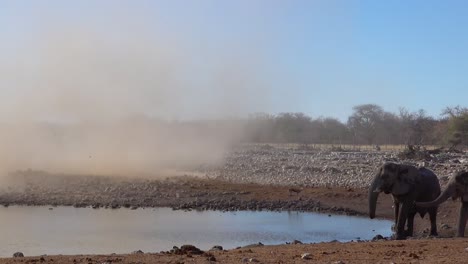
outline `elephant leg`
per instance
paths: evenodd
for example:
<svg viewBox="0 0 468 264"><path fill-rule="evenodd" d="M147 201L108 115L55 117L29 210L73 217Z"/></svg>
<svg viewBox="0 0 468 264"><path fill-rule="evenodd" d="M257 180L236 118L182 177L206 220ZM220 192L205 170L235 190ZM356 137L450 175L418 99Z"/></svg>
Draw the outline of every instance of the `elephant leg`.
<svg viewBox="0 0 468 264"><path fill-rule="evenodd" d="M429 216L430 218L431 228L430 235L433 236L438 236L437 229L437 220L436 222L437 214L437 207L432 207L428 209Z"/></svg>
<svg viewBox="0 0 468 264"><path fill-rule="evenodd" d="M405 231L404 229L408 214L409 208L409 203L407 202L403 202L400 207L400 211L399 211L397 227L396 234L396 239L399 240L405 239Z"/></svg>
<svg viewBox="0 0 468 264"><path fill-rule="evenodd" d="M462 225L463 227L463 232L461 234L462 237L464 237L465 230L468 217L468 203L464 203L463 205L464 211L464 221Z"/></svg>
<svg viewBox="0 0 468 264"><path fill-rule="evenodd" d="M416 213L408 213L407 220L407 229L405 233L406 236L413 236L413 232L414 218Z"/></svg>
<svg viewBox="0 0 468 264"><path fill-rule="evenodd" d="M460 237L464 237L465 228L467 219L467 217L468 203L462 202L460 208L459 214L458 225L457 236Z"/></svg>
<svg viewBox="0 0 468 264"><path fill-rule="evenodd" d="M399 202L395 202L394 200L394 217L395 222L392 228L393 231L396 231L397 227L398 220L399 214L399 210L400 206Z"/></svg>

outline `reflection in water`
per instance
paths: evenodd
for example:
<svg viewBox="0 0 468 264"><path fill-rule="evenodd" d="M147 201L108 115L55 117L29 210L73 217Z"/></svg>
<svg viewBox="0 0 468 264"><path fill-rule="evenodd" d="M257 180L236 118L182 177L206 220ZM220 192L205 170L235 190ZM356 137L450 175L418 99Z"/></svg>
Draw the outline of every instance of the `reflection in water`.
<svg viewBox="0 0 468 264"><path fill-rule="evenodd" d="M296 211L288 211L287 213L288 217L288 221L290 225L302 225L302 213L300 213Z"/></svg>
<svg viewBox="0 0 468 264"><path fill-rule="evenodd" d="M280 244L297 239L303 242L317 242L334 240L347 241L359 238L368 240L377 234L390 235L391 221L381 221L355 217L337 216L328 217L322 214L291 212L230 212L224 213L216 211L200 212L173 211L167 208L129 210L125 209L113 210L95 210L87 208L57 207L50 211L47 207L9 207L0 209L0 256L10 256L18 250L28 255L57 254L91 254L128 253L138 249L148 252L157 252L170 249L174 245L193 244L202 249L207 249L216 244L228 248L261 242L265 244Z"/></svg>

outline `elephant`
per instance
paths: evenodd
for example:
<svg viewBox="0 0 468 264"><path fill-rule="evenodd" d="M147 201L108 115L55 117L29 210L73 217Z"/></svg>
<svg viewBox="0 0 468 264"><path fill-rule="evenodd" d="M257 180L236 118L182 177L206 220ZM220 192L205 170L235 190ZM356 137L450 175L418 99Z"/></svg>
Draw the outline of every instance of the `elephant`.
<svg viewBox="0 0 468 264"><path fill-rule="evenodd" d="M427 213L429 213L431 225L430 235L437 236L437 227L436 223L437 209L436 205L427 208L416 206L415 202L429 202L440 196L441 190L438 178L432 171L424 167L420 168L410 165L399 164L391 162L385 162L378 170L369 188L369 192L368 196L369 202L369 216L371 219L375 218L376 207L379 193L392 194L394 206L394 215L396 234L396 239L400 240L413 235L413 229L414 217L418 212L422 218ZM405 222L408 226L405 232Z"/></svg>
<svg viewBox="0 0 468 264"><path fill-rule="evenodd" d="M454 173L450 179L445 189L435 200L428 202L418 202L416 206L427 207L432 207L437 206L444 202L450 197L454 200L460 197L460 206L458 223L457 232L457 237L464 237L465 229L466 224L468 215L468 171L460 171Z"/></svg>

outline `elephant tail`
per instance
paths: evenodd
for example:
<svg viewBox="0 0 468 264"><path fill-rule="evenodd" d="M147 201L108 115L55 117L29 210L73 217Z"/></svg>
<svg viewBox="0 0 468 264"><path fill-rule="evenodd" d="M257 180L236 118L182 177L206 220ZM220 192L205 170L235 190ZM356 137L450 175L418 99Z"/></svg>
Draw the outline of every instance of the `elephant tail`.
<svg viewBox="0 0 468 264"><path fill-rule="evenodd" d="M455 190L455 186L449 185L435 200L428 202L416 202L416 206L425 207L434 207L439 205L444 202L450 197L452 196Z"/></svg>

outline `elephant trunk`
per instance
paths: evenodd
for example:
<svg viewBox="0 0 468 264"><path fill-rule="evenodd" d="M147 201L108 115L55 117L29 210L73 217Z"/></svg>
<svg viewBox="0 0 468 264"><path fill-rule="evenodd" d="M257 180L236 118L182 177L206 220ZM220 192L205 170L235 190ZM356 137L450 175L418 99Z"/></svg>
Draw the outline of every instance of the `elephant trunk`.
<svg viewBox="0 0 468 264"><path fill-rule="evenodd" d="M378 190L379 186L379 181L378 179L374 179L369 189L368 200L369 198L369 216L371 219L375 218L376 208L378 198L380 191Z"/></svg>
<svg viewBox="0 0 468 264"><path fill-rule="evenodd" d="M445 190L434 200L430 202L419 202L418 201L417 206L426 207L432 207L437 206L446 201L449 197L453 196L454 193L456 189L455 183L451 183L453 184L449 184Z"/></svg>

